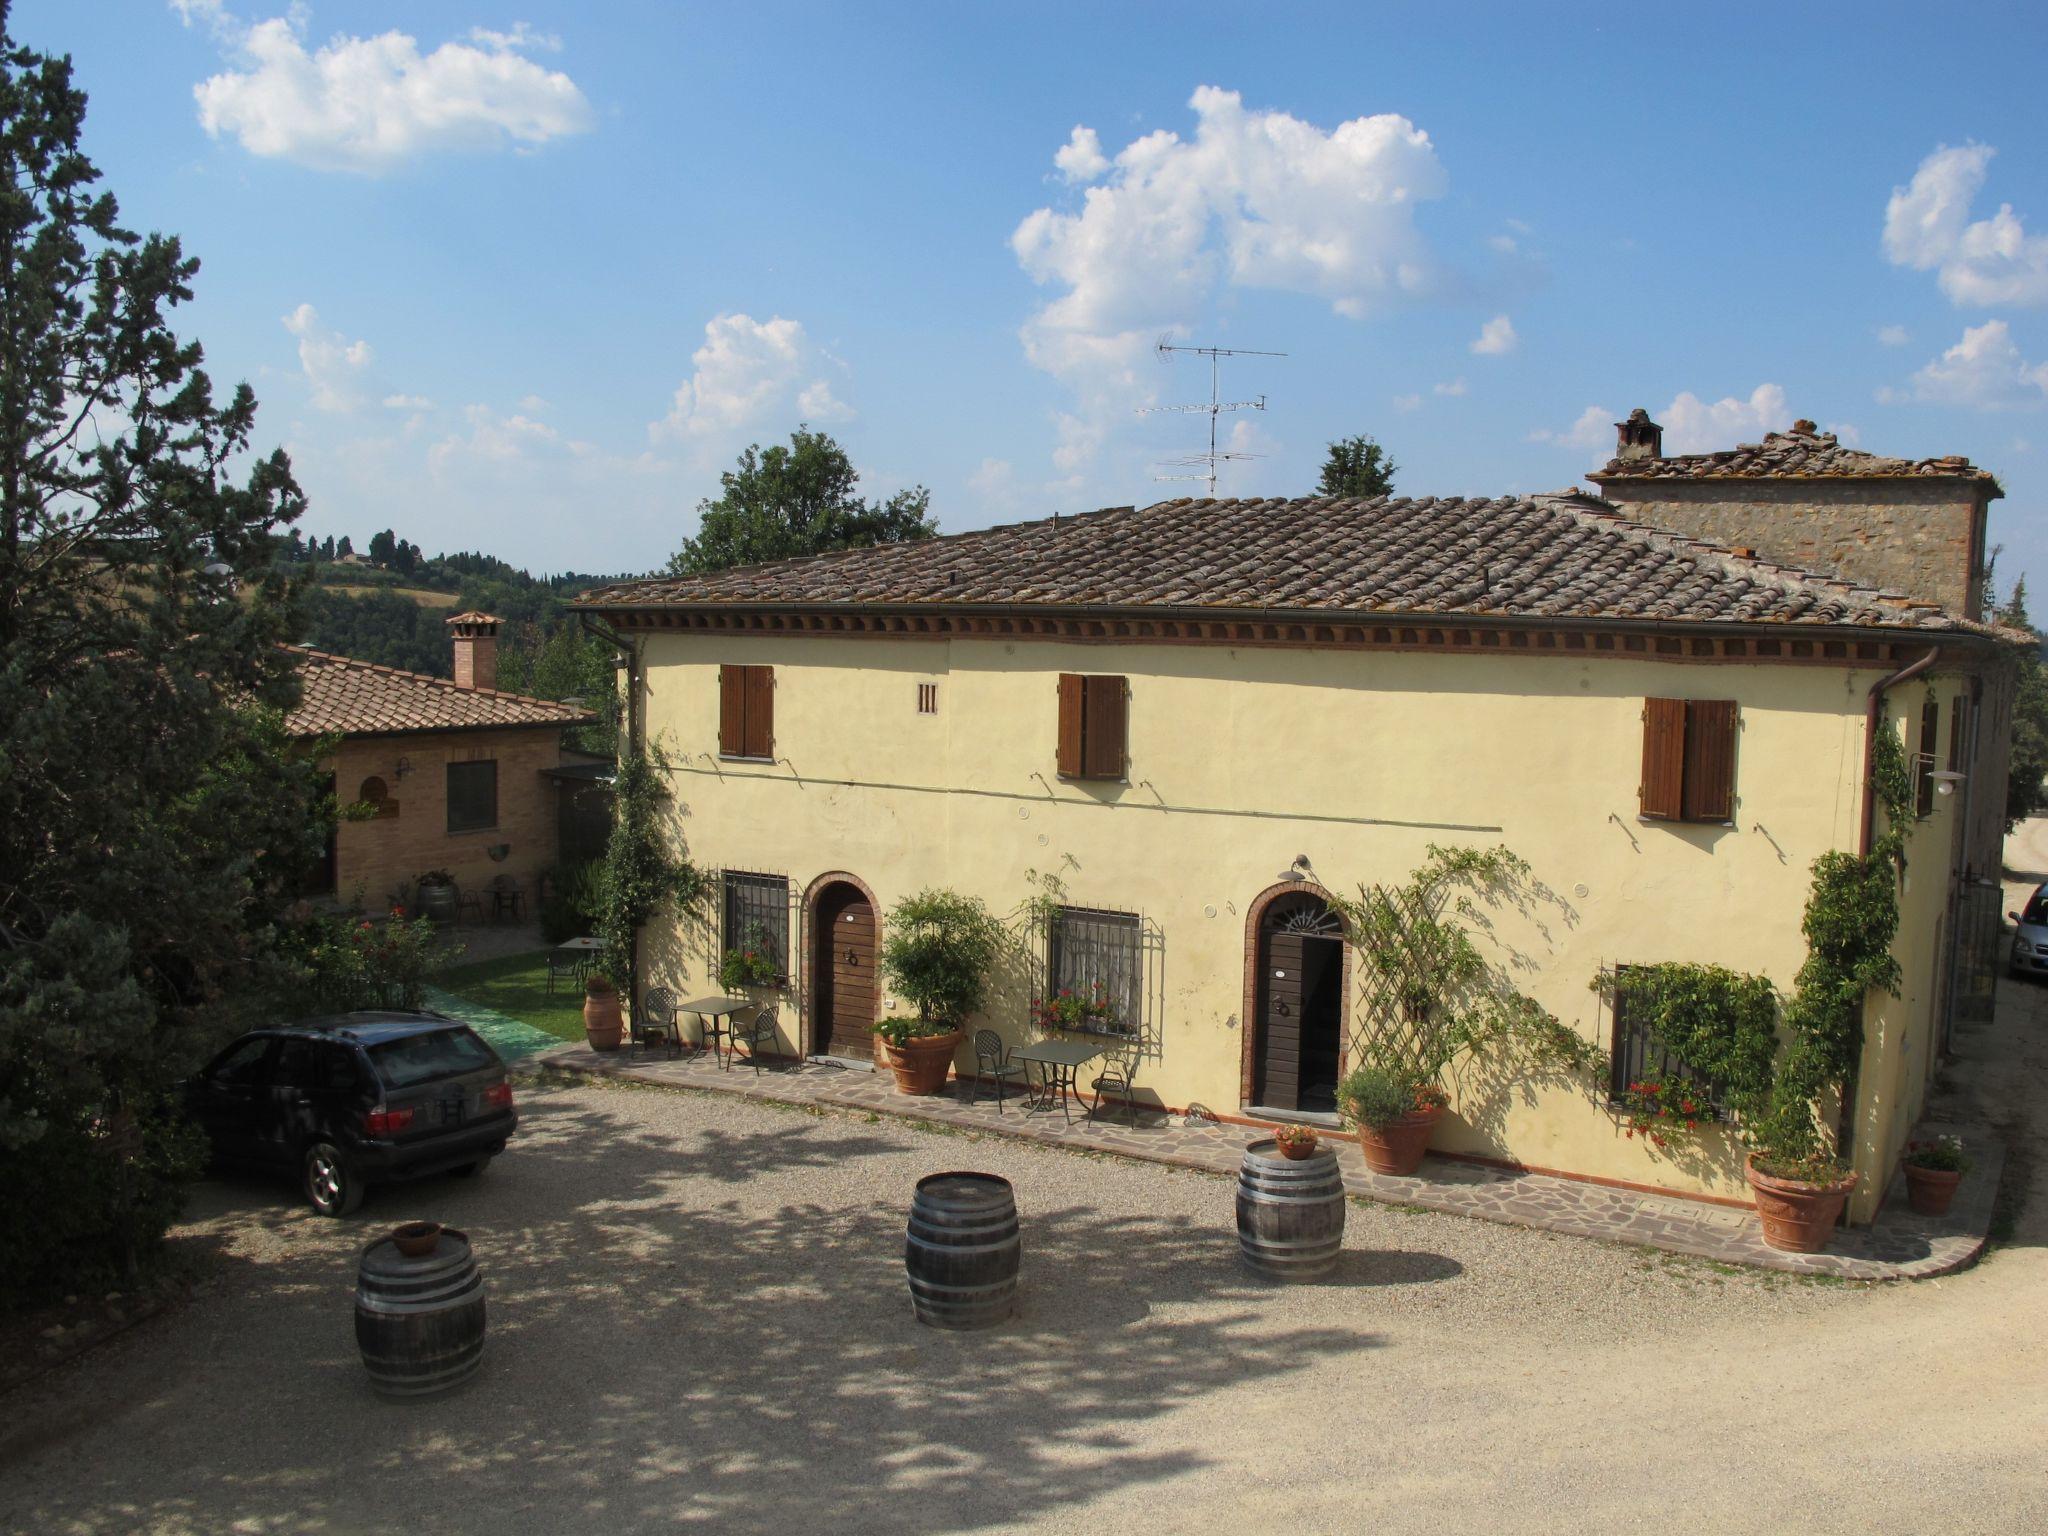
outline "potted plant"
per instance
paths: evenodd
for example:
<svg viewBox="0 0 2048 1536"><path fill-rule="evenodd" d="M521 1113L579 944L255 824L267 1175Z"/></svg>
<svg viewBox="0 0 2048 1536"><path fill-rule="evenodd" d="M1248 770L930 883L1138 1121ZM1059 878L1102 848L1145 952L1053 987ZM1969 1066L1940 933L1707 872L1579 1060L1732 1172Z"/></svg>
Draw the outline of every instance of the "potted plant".
<svg viewBox="0 0 2048 1536"><path fill-rule="evenodd" d="M1858 1176L1842 1167L1833 1137L1822 1128L1801 1072L1781 1070L1768 1108L1741 1127L1746 1147L1745 1174L1754 1195L1766 1245L1788 1252L1818 1252L1831 1237Z"/></svg>
<svg viewBox="0 0 2048 1536"><path fill-rule="evenodd" d="M623 1022L620 998L611 980L603 974L593 973L586 980L583 1012L587 1041L593 1051L610 1052L619 1049L623 1036Z"/></svg>
<svg viewBox="0 0 2048 1536"><path fill-rule="evenodd" d="M1972 1166L1959 1138L1952 1135L1940 1135L1929 1141L1916 1141L1907 1143L1903 1160L1911 1209L1917 1214L1935 1216L1947 1215L1962 1175Z"/></svg>
<svg viewBox="0 0 2048 1536"><path fill-rule="evenodd" d="M888 935L880 953L881 968L890 985L917 1010L914 1016L895 1016L873 1026L884 1057L903 1093L927 1095L942 1091L954 1055L964 1035L964 1021L982 1006L990 975L1002 950L1006 932L980 899L941 889L928 889L899 901L891 911Z"/></svg>
<svg viewBox="0 0 2048 1536"><path fill-rule="evenodd" d="M778 968L757 930L749 933L743 945L725 950L718 969L719 983L730 993L744 989L773 987L780 984L781 978Z"/></svg>
<svg viewBox="0 0 2048 1536"><path fill-rule="evenodd" d="M1367 1063L1353 1069L1338 1086L1338 1099L1345 1121L1355 1128L1367 1167L1377 1173L1411 1176L1419 1169L1435 1126L1449 1102L1442 1089L1410 1072Z"/></svg>
<svg viewBox="0 0 2048 1536"><path fill-rule="evenodd" d="M1122 1035L1130 1032L1119 1021L1116 1009L1099 982L1086 994L1064 987L1048 998L1034 998L1030 1004L1033 1023L1043 1031L1064 1031Z"/></svg>
<svg viewBox="0 0 2048 1536"><path fill-rule="evenodd" d="M453 922L457 916L456 891L453 874L444 869L434 869L418 875L416 882L417 896L420 914L437 922Z"/></svg>
<svg viewBox="0 0 2048 1536"><path fill-rule="evenodd" d="M1277 1128L1273 1138L1282 1156L1289 1160L1305 1160L1315 1155L1319 1147L1319 1137L1313 1129L1306 1126L1288 1125Z"/></svg>

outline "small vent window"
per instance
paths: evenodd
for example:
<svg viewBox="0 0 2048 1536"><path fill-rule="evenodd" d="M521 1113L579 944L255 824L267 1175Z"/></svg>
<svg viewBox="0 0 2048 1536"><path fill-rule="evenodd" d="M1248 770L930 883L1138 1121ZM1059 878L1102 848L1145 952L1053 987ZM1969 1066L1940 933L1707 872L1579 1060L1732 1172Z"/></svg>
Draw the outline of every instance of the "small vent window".
<svg viewBox="0 0 2048 1536"><path fill-rule="evenodd" d="M936 683L918 683L917 688L917 710L920 714L935 715L938 711L938 695Z"/></svg>

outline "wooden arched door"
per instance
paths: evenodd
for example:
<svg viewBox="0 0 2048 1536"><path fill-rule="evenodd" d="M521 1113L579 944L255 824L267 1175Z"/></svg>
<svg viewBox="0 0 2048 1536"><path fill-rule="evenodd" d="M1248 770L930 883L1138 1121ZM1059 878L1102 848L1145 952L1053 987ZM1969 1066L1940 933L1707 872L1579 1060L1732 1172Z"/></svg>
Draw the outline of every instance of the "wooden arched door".
<svg viewBox="0 0 2048 1536"><path fill-rule="evenodd" d="M1256 1107L1299 1112L1333 1112L1340 1066L1343 1011L1343 926L1337 914L1315 893L1303 891L1273 899L1260 917L1257 947L1259 1001L1253 1079L1253 1100Z"/></svg>
<svg viewBox="0 0 2048 1536"><path fill-rule="evenodd" d="M876 922L873 906L863 892L851 883L834 881L817 894L812 927L814 989L812 1052L873 1060L872 1026L876 1019L877 981L875 976Z"/></svg>

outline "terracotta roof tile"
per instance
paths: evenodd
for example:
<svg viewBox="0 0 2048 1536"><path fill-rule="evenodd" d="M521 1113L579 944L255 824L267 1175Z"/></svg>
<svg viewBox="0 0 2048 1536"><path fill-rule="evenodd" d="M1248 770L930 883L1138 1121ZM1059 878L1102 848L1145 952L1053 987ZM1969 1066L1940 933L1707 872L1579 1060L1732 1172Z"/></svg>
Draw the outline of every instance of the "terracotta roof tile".
<svg viewBox="0 0 2048 1536"><path fill-rule="evenodd" d="M1801 422L1791 431L1768 433L1761 443L1741 444L1730 450L1658 458L1614 459L1587 477L1596 483L1632 478L1760 478L1799 477L1864 478L1931 477L1974 479L1996 483L1994 475L1959 456L1912 460L1886 457L1841 445L1836 434L1810 429L1811 423Z"/></svg>
<svg viewBox="0 0 2048 1536"><path fill-rule="evenodd" d="M1793 570L1630 521L1612 504L1581 493L1483 499L1442 498L1178 500L999 527L920 542L837 552L693 577L662 577L598 586L578 600L585 607L785 605L975 605L1266 610L1767 622L1930 629L1960 627L1944 610L1840 579Z"/></svg>
<svg viewBox="0 0 2048 1536"><path fill-rule="evenodd" d="M553 725L565 727L593 720L594 716L578 706L501 691L463 688L448 680L294 646L300 664L303 698L288 720L289 731L298 736L396 734L410 732Z"/></svg>

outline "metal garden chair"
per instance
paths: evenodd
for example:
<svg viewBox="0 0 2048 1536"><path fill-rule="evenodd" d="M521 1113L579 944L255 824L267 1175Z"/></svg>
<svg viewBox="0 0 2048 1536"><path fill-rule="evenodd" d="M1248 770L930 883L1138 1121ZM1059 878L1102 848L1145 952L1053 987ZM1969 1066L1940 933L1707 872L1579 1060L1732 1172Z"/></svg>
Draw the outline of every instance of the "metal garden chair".
<svg viewBox="0 0 2048 1536"><path fill-rule="evenodd" d="M631 1026L631 1039L634 1046L645 1051L652 1041L661 1040L668 1046L672 1056L681 1056L681 1031L674 994L668 988L657 986L646 989L638 1008L633 1011Z"/></svg>
<svg viewBox="0 0 2048 1536"><path fill-rule="evenodd" d="M737 1014L729 1019L726 1027L727 1043L726 1066L730 1069L732 1052L741 1044L748 1045L750 1061L757 1077L761 1071L763 1046L775 1044L777 1011L774 1006L763 1006L750 1021L743 1022Z"/></svg>
<svg viewBox="0 0 2048 1536"><path fill-rule="evenodd" d="M1013 1078L1022 1080L1026 1073L1025 1064L1010 1060L1009 1047L995 1031L984 1028L975 1032L973 1041L977 1065L976 1076L970 1087L968 1103L977 1103L984 1080L994 1078L999 1115L1002 1111L1007 1081Z"/></svg>
<svg viewBox="0 0 2048 1536"><path fill-rule="evenodd" d="M1113 1093L1125 1103L1131 1126L1137 1125L1137 1106L1134 1095L1133 1082L1138 1063L1139 1045L1134 1041L1107 1052L1102 1059L1103 1066L1092 1082L1093 1097L1087 1119L1094 1121L1106 1095Z"/></svg>

